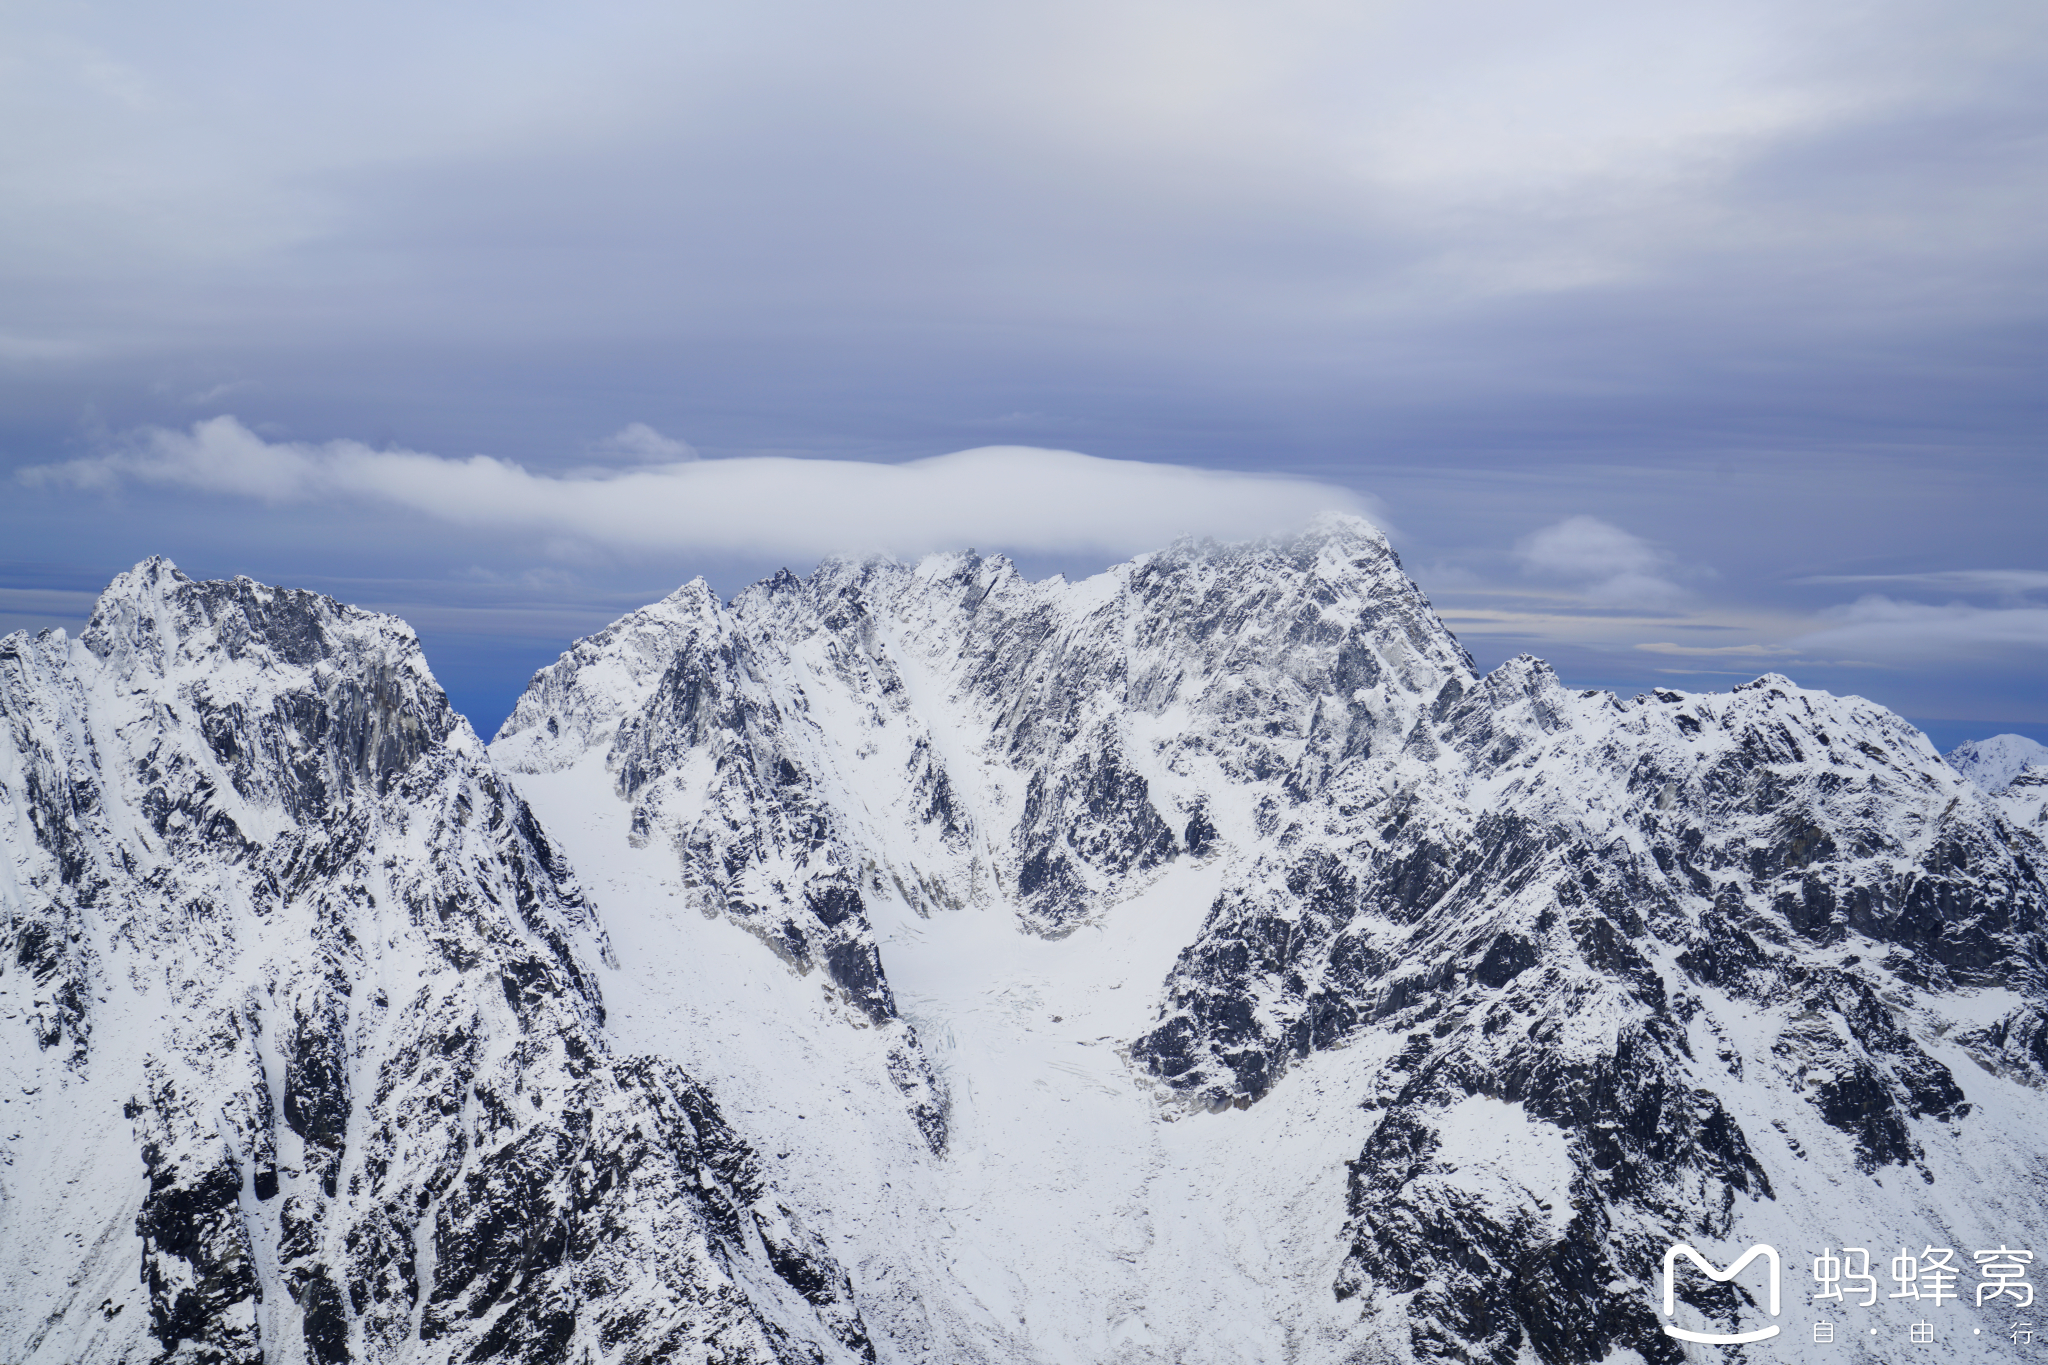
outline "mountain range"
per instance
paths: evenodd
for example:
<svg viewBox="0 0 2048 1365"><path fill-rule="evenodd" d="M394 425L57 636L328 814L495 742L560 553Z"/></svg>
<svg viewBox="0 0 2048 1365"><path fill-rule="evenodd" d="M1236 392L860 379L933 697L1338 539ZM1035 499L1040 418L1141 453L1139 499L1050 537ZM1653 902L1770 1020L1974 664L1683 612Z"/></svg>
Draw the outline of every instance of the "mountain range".
<svg viewBox="0 0 2048 1365"><path fill-rule="evenodd" d="M0 640L0 1361L19 1362L1160 1362L1673 1362L1690 1359L2015 1359L2022 1279L1983 1268L2048 1248L2048 762L2008 736L1943 756L1884 707L1765 676L1724 693L1578 691L1527 655L1482 674L1371 525L1333 516L1284 541L1178 544L1083 581L1029 581L1003 557L838 560L719 599L700 580L576 643L534 679L488 746L448 704L407 625L305 591L190 579L156 559L116 578L85 629ZM1760 1242L1782 1260L1782 1308L1749 1275L1660 1285L1674 1242L1725 1266ZM1875 1301L1812 1299L1845 1246L1867 1252ZM1959 1267L1945 1301L1887 1263ZM1778 1339L1706 1350L1670 1333L1741 1335L1771 1324Z"/></svg>

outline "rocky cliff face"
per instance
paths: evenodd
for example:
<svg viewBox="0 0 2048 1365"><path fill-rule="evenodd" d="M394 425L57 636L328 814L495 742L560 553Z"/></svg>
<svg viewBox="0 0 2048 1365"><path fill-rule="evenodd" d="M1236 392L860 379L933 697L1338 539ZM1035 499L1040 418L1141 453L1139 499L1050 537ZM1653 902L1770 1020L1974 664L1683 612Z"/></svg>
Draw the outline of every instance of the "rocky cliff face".
<svg viewBox="0 0 2048 1365"><path fill-rule="evenodd" d="M1767 676L1724 695L1576 693L1531 658L1479 675L1372 527L1339 517L1285 543L1176 546L1082 583L1027 582L1003 559L843 562L769 580L722 604L696 583L577 645L535 679L485 760L433 690L402 627L298 594L174 581L158 566L117 584L84 642L9 640L12 964L5 997L32 1046L20 1105L51 1133L112 1093L132 1111L113 1135L0 1171L10 1193L103 1170L92 1219L37 1212L49 1230L83 1228L61 1293L6 1270L43 1297L10 1331L87 1357L302 1341L309 1358L741 1359L864 1354L891 1361L1678 1361L1656 1295L1664 1246L1686 1240L1724 1262L1757 1240L1783 1251L1790 1332L1804 1330L1803 1264L1830 1246L2048 1247L2048 913L2040 794L2021 777L1987 796L1887 711ZM1757 1294L1695 1278L1678 1311L1695 1330L1756 1326ZM1908 1306L1880 1303L1843 1336L1843 1359L1898 1359ZM1951 1303L1939 1325L1951 1356L1988 1359L1999 1323ZM102 1286L142 1259L148 1331Z"/></svg>
<svg viewBox="0 0 2048 1365"><path fill-rule="evenodd" d="M2047 973L2039 846L1944 765L1915 730L1867 703L1804 692L1773 675L1724 696L1574 694L1527 658L1441 700L1408 740L1432 765L1426 781L1404 784L1397 766L1352 768L1221 899L1167 981L1167 1016L1133 1051L1178 1091L1210 1104L1256 1101L1291 1060L1373 1030L1407 1040L1380 1076L1379 1124L1351 1168L1349 1254L1335 1290L1419 1315L1411 1342L1419 1357L1513 1359L1526 1343L1544 1360L1601 1360L1616 1346L1675 1361L1643 1293L1670 1241L1729 1242L1771 1202L1819 1246L1855 1238L1806 1192L1860 1173L1845 1198L1867 1226L1900 1221L1899 1199L1878 1194L1890 1172L1924 1187L1918 1202L1948 1226L1973 1198L1968 1173L2005 1143L2014 1170L2039 1170L2032 1142L1976 1111L1953 1067L1964 1059L2034 1094L2048 1073L2020 1040L2039 1037ZM1564 1202L1524 1186L1474 1190L1440 1160L1449 1115L1469 1115L1476 1100L1548 1129L1561 1144ZM1738 1303L1694 1305L1730 1327Z"/></svg>
<svg viewBox="0 0 2048 1365"><path fill-rule="evenodd" d="M663 1060L614 1053L596 974L610 949L574 876L435 685L406 626L302 592L189 580L159 560L115 580L82 638L12 636L0 645L0 857L8 910L3 992L9 1098L0 1186L0 1349L9 1360L425 1360L704 1359L770 1361L873 1358L843 1273L764 1196L755 1158L699 1084Z"/></svg>
<svg viewBox="0 0 2048 1365"><path fill-rule="evenodd" d="M2019 735L2001 735L1982 742L1966 742L1948 755L1948 763L1984 792L2013 826L2028 831L2035 841L2048 840L2048 748Z"/></svg>

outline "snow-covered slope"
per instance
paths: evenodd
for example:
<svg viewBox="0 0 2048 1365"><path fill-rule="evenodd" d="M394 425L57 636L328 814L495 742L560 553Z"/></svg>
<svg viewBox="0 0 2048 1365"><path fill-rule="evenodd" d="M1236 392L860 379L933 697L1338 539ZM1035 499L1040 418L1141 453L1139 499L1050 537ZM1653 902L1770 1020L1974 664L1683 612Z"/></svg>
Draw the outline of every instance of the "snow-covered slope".
<svg viewBox="0 0 2048 1365"><path fill-rule="evenodd" d="M1995 794L2007 787L2029 767L2048 772L2048 747L2026 737L2014 734L2002 734L1979 741L1966 741L1947 754L1949 764L1984 791Z"/></svg>
<svg viewBox="0 0 2048 1365"><path fill-rule="evenodd" d="M2048 747L2020 735L2007 734L1962 744L1947 755L1947 762L1986 794L2014 827L2028 831L2037 841L2048 841Z"/></svg>
<svg viewBox="0 0 2048 1365"><path fill-rule="evenodd" d="M579 643L537 676L485 759L444 709L401 626L253 584L173 585L165 601L290 601L314 612L318 645L282 622L237 645L239 627L176 625L176 667L123 663L118 650L13 636L6 783L21 966L0 980L24 1032L20 1104L43 1135L8 1148L0 1189L37 1191L21 1228L69 1227L52 1211L65 1180L102 1170L84 1249L66 1267L165 1263L169 1232L138 1243L122 1222L212 1229L181 1242L183 1265L212 1265L242 1227L261 1308L206 1287L189 1320L219 1339L245 1317L285 1359L325 1338L363 1360L844 1358L924 1365L1676 1361L1697 1350L1662 1331L1661 1258L1675 1239L1725 1264L1755 1241L1780 1249L1788 1339L1724 1360L1805 1344L1822 1314L1841 1325L1829 1360L1905 1360L1907 1323L1924 1314L1952 1359L2010 1359L2001 1303L1979 1309L1972 1251L2048 1247L2048 828L2024 780L1993 799L1957 775L1912 726L1772 675L1727 693L1632 698L1566 689L1539 660L1478 673L1375 529L1333 517L1292 541L1177 545L1081 583L1026 581L1003 559L837 562L718 601L698 582ZM37 1289L35 1259L0 1254L0 1271L44 1296L1 1326L35 1359L142 1359L157 1344L74 1267L77 1285ZM1929 1308L1911 1300L1808 1306L1813 1258L1843 1246L1956 1248L1965 1297ZM1679 1325L1752 1329L1768 1319L1750 1276L1680 1286ZM178 1150L179 1172L231 1169L238 1194L151 1219L144 1175ZM91 810L103 873L156 937L121 936L109 892L80 895L65 810ZM177 854L169 814L234 821L257 852ZM104 1298L123 1336L54 1336L47 1305ZM314 1121L321 1066L342 1073L346 1121ZM257 1133L271 1131L279 1196L260 1189ZM293 797L295 773L353 774ZM314 1241L285 1242L287 1194ZM151 1066L185 1068L162 1104ZM92 1128L109 1098L136 1118ZM142 627L93 631L127 641L157 638Z"/></svg>
<svg viewBox="0 0 2048 1365"><path fill-rule="evenodd" d="M571 872L439 691L403 623L254 582L196 583L155 559L114 581L79 641L55 632L0 640L0 888L7 910L0 1046L0 1358L11 1362L455 1360L688 1359L767 1361L871 1358L843 1272L761 1187L758 1161L701 1086L666 1059L617 1053L605 1031L600 977L612 952Z"/></svg>

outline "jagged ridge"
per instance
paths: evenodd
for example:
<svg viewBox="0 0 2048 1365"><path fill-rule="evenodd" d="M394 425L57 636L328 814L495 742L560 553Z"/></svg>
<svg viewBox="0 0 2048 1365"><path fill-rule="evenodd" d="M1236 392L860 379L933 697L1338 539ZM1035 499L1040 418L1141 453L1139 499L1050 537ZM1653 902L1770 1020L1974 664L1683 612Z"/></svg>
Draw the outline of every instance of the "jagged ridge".
<svg viewBox="0 0 2048 1365"><path fill-rule="evenodd" d="M9 1359L218 1361L390 1359L544 1361L582 1352L763 1362L874 1357L842 1270L768 1198L751 1155L702 1088L668 1062L610 1054L596 972L607 942L573 875L436 686L403 623L251 581L197 584L155 559L114 581L78 642L54 632L0 641L0 783L9 934L6 997L34 1044L7 1065L36 1103L8 1152L1 1245L51 1247L50 1269L7 1257L0 1335ZM103 1188L76 1193L81 1172L98 1172Z"/></svg>
<svg viewBox="0 0 2048 1365"><path fill-rule="evenodd" d="M69 1231L62 1289L10 1261L8 1333L49 1358L118 1359L143 1348L230 1360L283 1341L315 1358L845 1358L915 1361L1538 1360L1679 1359L1650 1290L1663 1245L1837 1247L1848 1237L2040 1244L2048 1035L2042 788L2025 774L1986 797L1885 710L1767 676L1725 695L1576 693L1526 657L1481 677L1372 527L1336 517L1287 542L1179 545L1082 583L1028 583L1000 557L833 563L717 601L700 582L626 618L541 672L492 747L501 778L445 705L401 624L249 583L194 585L155 563L116 584L83 642L12 636L0 650L10 871L7 1008L38 1046L10 1064L36 1135L0 1172L10 1244ZM561 830L619 905L644 961L608 964L608 932L560 850ZM730 1056L678 1035L694 1004L674 982L722 992ZM1681 1295L1695 1324L1753 1322L1747 1290L1695 1284ZM645 1057L614 1056L599 981L620 983ZM747 956L680 973L734 926ZM60 1218L54 1192L85 1171L103 1186ZM984 954L952 964L916 948L927 938ZM1030 962L1100 982L1067 992Z"/></svg>

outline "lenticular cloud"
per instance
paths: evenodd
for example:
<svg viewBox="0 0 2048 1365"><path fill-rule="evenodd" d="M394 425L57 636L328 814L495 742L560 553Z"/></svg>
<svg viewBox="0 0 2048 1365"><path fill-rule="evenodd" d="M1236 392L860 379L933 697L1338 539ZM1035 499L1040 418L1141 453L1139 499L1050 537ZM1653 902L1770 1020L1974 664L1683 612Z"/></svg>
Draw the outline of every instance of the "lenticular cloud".
<svg viewBox="0 0 2048 1365"><path fill-rule="evenodd" d="M627 549L695 548L818 555L849 551L915 552L947 544L1041 551L1135 550L1190 534L1240 539L1294 529L1320 510L1365 511L1358 494L1308 480L1094 457L1069 451L1013 446L987 447L899 463L763 457L622 464L548 475L488 455L456 459L341 440L319 444L267 441L229 415L197 423L187 431L147 428L129 446L96 457L23 471L31 482L107 487L134 480L283 503L338 498L393 504L453 523L564 535Z"/></svg>

